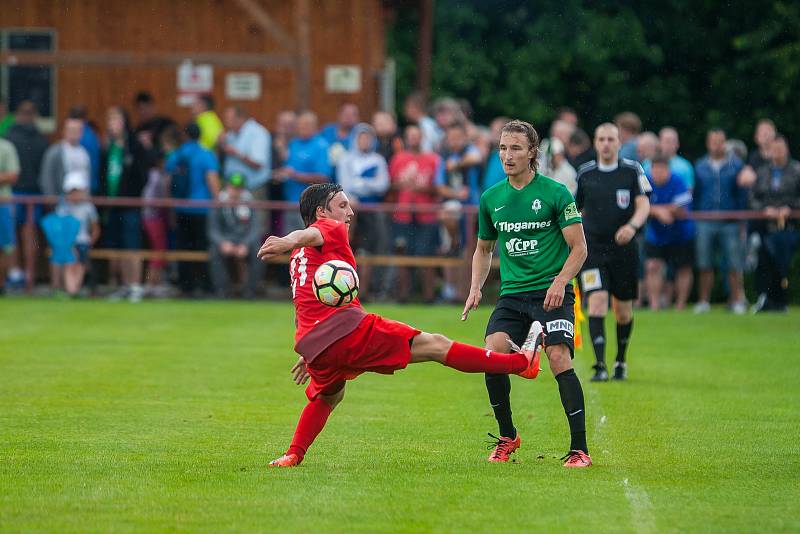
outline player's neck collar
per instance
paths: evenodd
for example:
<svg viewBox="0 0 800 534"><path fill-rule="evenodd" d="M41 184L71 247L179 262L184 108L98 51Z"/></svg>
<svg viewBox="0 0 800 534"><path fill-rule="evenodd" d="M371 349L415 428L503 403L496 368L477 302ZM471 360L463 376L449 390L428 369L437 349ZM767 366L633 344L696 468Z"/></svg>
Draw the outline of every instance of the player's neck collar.
<svg viewBox="0 0 800 534"><path fill-rule="evenodd" d="M611 164L603 164L602 162L598 161L597 166L598 170L602 172L610 172L615 170L618 168L619 164L618 160Z"/></svg>
<svg viewBox="0 0 800 534"><path fill-rule="evenodd" d="M517 190L521 190L523 189L535 181L537 176L537 171L532 171L528 176L530 176L530 179L525 181L524 183L520 183L512 180L511 177L508 177L508 181L510 186Z"/></svg>

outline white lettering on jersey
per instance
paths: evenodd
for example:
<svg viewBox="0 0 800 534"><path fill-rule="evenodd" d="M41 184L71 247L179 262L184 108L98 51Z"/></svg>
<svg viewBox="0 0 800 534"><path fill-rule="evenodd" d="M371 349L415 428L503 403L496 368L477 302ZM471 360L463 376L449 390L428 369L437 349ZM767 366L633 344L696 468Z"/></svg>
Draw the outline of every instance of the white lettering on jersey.
<svg viewBox="0 0 800 534"><path fill-rule="evenodd" d="M292 281L291 287L292 291L292 297L295 297L298 283L300 287L304 286L307 280L307 263L308 259L305 255L305 247L299 249L299 252L291 259L290 266L290 277Z"/></svg>

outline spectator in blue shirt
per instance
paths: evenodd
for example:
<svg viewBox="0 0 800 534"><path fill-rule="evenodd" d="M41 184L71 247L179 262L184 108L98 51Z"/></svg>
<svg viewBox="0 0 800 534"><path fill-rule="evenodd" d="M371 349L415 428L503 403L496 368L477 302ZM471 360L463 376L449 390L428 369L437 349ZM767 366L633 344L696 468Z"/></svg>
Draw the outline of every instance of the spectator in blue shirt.
<svg viewBox="0 0 800 534"><path fill-rule="evenodd" d="M498 182L507 178L500 159L498 149L501 129L511 120L506 117L498 117L493 119L490 125L491 135L491 149L487 158L486 165L483 178L482 191L486 190Z"/></svg>
<svg viewBox="0 0 800 534"><path fill-rule="evenodd" d="M743 289L744 223L734 220L697 221L696 253L697 266L700 272L698 291L698 302L695 308L695 313L704 313L710 309L710 297L714 279L714 259L718 253L723 266L727 266L730 295L730 303L732 311L737 314L744 314L747 308ZM694 209L698 211L727 211L748 209L748 189L740 184L740 174L744 167L743 162L737 157L726 153L726 133L720 129L712 129L707 133L706 140L708 154L695 164Z"/></svg>
<svg viewBox="0 0 800 534"><path fill-rule="evenodd" d="M623 112L614 117L614 124L618 127L621 146L619 153L619 158L629 159L638 161L637 148L637 144L638 136L642 129L642 123L639 117L633 112Z"/></svg>
<svg viewBox="0 0 800 534"><path fill-rule="evenodd" d="M341 158L351 148L352 140L352 131L354 127L359 121L359 108L354 103L345 103L340 106L337 118L337 122L328 124L323 127L319 134L329 145L328 152L329 164L331 165L332 177L335 179L336 168Z"/></svg>
<svg viewBox="0 0 800 534"><path fill-rule="evenodd" d="M186 180L185 198L192 200L211 200L218 196L220 189L219 166L216 155L199 144L200 128L194 123L190 123L184 128L188 140L170 155L166 163L166 171L173 175L173 181L180 179ZM180 250L208 250L207 228L208 207L178 207L174 209L176 216L176 247ZM184 294L189 295L194 292L211 290L205 263L179 262L179 285Z"/></svg>
<svg viewBox="0 0 800 534"><path fill-rule="evenodd" d="M480 196L480 173L483 162L479 149L469 142L466 127L461 123L453 123L447 129L445 135L445 146L440 154L444 163L444 172L438 175L436 182L438 192L443 201L442 220L447 238L442 248L445 253L452 256L458 256L462 253L465 242L466 228L461 208L462 204L478 204ZM447 301L461 301L463 296L457 293L459 273L458 268L445 268L445 283L442 290L442 300Z"/></svg>
<svg viewBox="0 0 800 534"><path fill-rule="evenodd" d="M328 157L329 145L321 136L317 135L317 117L313 112L307 111L300 114L297 121L297 130L298 136L289 142L287 160L284 167L273 172L273 179L283 180L283 192L285 201L299 203L300 196L309 184L330 182L331 170ZM289 210L284 212L283 223L283 231L287 233L299 229L306 228L297 210Z"/></svg>
<svg viewBox="0 0 800 534"><path fill-rule="evenodd" d="M227 133L220 138L219 144L222 151L225 155L224 170L224 176L228 178L239 173L244 179L246 188L256 200L266 199L267 182L270 178L271 170L271 137L269 131L254 119L250 117L244 109L238 106L231 106L224 111L223 116Z"/></svg>
<svg viewBox="0 0 800 534"><path fill-rule="evenodd" d="M659 153L669 159L670 171L672 175L684 182L688 190L694 190L694 167L689 161L677 154L679 146L679 137L676 129L668 126L661 129L659 133L658 142ZM650 168L651 162L647 160L641 163L647 175L650 175Z"/></svg>
<svg viewBox="0 0 800 534"><path fill-rule="evenodd" d="M651 209L645 235L646 273L646 284L650 309L657 310L661 307L663 294L667 293L667 300L672 296L665 290L665 275L673 274L676 294L675 307L680 310L685 308L693 282L694 242L695 226L693 221L685 217L691 207L692 197L684 182L671 173L667 155L658 154L652 159L650 180L653 190L650 196Z"/></svg>

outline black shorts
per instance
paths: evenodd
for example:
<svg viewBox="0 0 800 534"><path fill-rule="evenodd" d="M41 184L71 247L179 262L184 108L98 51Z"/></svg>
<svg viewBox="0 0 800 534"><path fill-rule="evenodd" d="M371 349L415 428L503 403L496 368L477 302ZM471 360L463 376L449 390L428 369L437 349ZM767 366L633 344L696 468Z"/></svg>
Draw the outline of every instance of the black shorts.
<svg viewBox="0 0 800 534"><path fill-rule="evenodd" d="M683 243L672 244L660 246L649 243L645 243L645 254L648 259L659 259L664 261L667 265L673 269L677 269L685 267L690 267L694 265L694 241L689 240Z"/></svg>
<svg viewBox="0 0 800 534"><path fill-rule="evenodd" d="M574 359L574 303L575 299L573 287L569 285L565 290L564 302L561 307L550 311L544 311L543 304L547 290L542 290L504 295L500 297L487 325L485 337L498 332L505 332L516 345L521 346L524 342L533 321L540 321L544 327L546 335L545 345L550 346L564 343L569 347L570 353Z"/></svg>
<svg viewBox="0 0 800 534"><path fill-rule="evenodd" d="M582 268L580 275L581 289L585 295L599 290L609 291L616 299L624 301L635 300L638 295L639 254L637 242L633 241L623 246L612 244L588 244L588 256Z"/></svg>

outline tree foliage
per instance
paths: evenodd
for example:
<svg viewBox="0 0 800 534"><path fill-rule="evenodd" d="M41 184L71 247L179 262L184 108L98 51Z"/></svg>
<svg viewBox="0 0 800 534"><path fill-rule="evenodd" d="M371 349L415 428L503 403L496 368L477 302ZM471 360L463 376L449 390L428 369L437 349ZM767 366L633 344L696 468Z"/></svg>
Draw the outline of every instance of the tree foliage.
<svg viewBox="0 0 800 534"><path fill-rule="evenodd" d="M695 157L703 151L704 132L713 125L722 127L750 143L755 122L762 117L771 117L796 147L800 134L800 107L796 103L800 81L800 3L788 1L641 0L637 2L612 1L600 3L577 0L542 0L532 3L504 0L493 1L437 0L435 9L432 96L454 96L470 100L477 120L486 122L498 114L527 118L540 128L547 127L557 108L565 105L575 108L587 129L626 109L640 114L647 130L674 124L682 134L685 151ZM389 33L389 54L397 59L399 101L414 88L418 16L416 10L403 10Z"/></svg>

